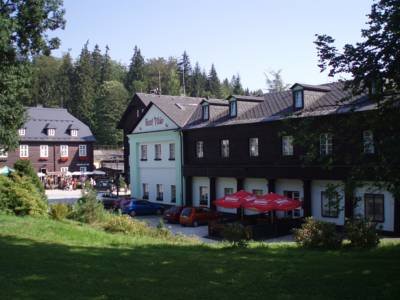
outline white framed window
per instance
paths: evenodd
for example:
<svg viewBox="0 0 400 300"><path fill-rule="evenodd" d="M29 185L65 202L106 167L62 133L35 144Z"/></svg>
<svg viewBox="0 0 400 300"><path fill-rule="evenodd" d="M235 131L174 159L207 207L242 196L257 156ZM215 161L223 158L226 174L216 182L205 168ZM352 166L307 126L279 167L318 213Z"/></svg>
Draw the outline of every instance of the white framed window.
<svg viewBox="0 0 400 300"><path fill-rule="evenodd" d="M234 193L234 192L233 188L224 188L224 196L230 195Z"/></svg>
<svg viewBox="0 0 400 300"><path fill-rule="evenodd" d="M7 150L6 152L4 148L0 148L0 158L4 158L2 159L7 158L8 158L8 154Z"/></svg>
<svg viewBox="0 0 400 300"><path fill-rule="evenodd" d="M149 198L149 185L146 183L142 183L142 198L148 200Z"/></svg>
<svg viewBox="0 0 400 300"><path fill-rule="evenodd" d="M40 157L43 158L47 158L49 153L48 150L48 145L40 145Z"/></svg>
<svg viewBox="0 0 400 300"><path fill-rule="evenodd" d="M169 146L169 160L175 160L175 145L174 143L170 143Z"/></svg>
<svg viewBox="0 0 400 300"><path fill-rule="evenodd" d="M373 154L375 153L374 140L373 132L369 130L365 130L367 131L363 131L363 152L366 154Z"/></svg>
<svg viewBox="0 0 400 300"><path fill-rule="evenodd" d="M87 172L87 167L85 166L81 166L80 169L81 174L82 173Z"/></svg>
<svg viewBox="0 0 400 300"><path fill-rule="evenodd" d="M141 145L141 160L143 161L147 160L147 145Z"/></svg>
<svg viewBox="0 0 400 300"><path fill-rule="evenodd" d="M26 133L26 129L24 128L20 128L18 131L19 136L25 136Z"/></svg>
<svg viewBox="0 0 400 300"><path fill-rule="evenodd" d="M323 156L327 156L332 155L333 143L333 138L332 134L328 133L324 133L320 135L320 155Z"/></svg>
<svg viewBox="0 0 400 300"><path fill-rule="evenodd" d="M384 195L382 194L366 194L364 195L365 207L365 218L372 221L373 222L384 222L385 218L384 217Z"/></svg>
<svg viewBox="0 0 400 300"><path fill-rule="evenodd" d="M163 201L163 185L161 184L156 184L156 195L157 195L156 199L159 201Z"/></svg>
<svg viewBox="0 0 400 300"><path fill-rule="evenodd" d="M283 193L287 198L296 200L301 201L300 194L300 192L298 191L284 191ZM302 216L301 213L301 208L298 208L291 211L287 211L286 213L286 216L291 216L297 218Z"/></svg>
<svg viewBox="0 0 400 300"><path fill-rule="evenodd" d="M222 140L221 141L221 156L224 158L228 158L230 153L229 148L229 141L228 139L224 139Z"/></svg>
<svg viewBox="0 0 400 300"><path fill-rule="evenodd" d="M209 120L209 106L208 104L204 104L202 107L202 118L204 121Z"/></svg>
<svg viewBox="0 0 400 300"><path fill-rule="evenodd" d="M62 157L66 157L70 156L68 154L68 145L60 145L60 156Z"/></svg>
<svg viewBox="0 0 400 300"><path fill-rule="evenodd" d="M229 107L229 111L230 117L236 117L237 115L237 102L236 100L232 100L231 102L230 100Z"/></svg>
<svg viewBox="0 0 400 300"><path fill-rule="evenodd" d="M48 136L55 136L55 129L53 128L48 128L47 131Z"/></svg>
<svg viewBox="0 0 400 300"><path fill-rule="evenodd" d="M161 144L156 144L154 145L155 151L155 160L161 160L161 154L162 156L161 149Z"/></svg>
<svg viewBox="0 0 400 300"><path fill-rule="evenodd" d="M296 109L300 109L304 107L304 95L303 90L298 90L293 92L294 98L294 105Z"/></svg>
<svg viewBox="0 0 400 300"><path fill-rule="evenodd" d="M257 138L250 138L249 141L249 151L250 157L258 157L259 155L259 139Z"/></svg>
<svg viewBox="0 0 400 300"><path fill-rule="evenodd" d="M20 145L20 156L21 158L25 158L29 157L29 146L27 145Z"/></svg>
<svg viewBox="0 0 400 300"><path fill-rule="evenodd" d="M69 167L61 167L60 170L60 172L65 174L66 173L67 173L69 169L67 168Z"/></svg>
<svg viewBox="0 0 400 300"><path fill-rule="evenodd" d="M293 148L293 136L283 136L282 139L282 155L285 156L293 156L294 153Z"/></svg>
<svg viewBox="0 0 400 300"><path fill-rule="evenodd" d="M199 158L203 158L204 156L204 142L202 141L197 141L196 144L196 157Z"/></svg>
<svg viewBox="0 0 400 300"><path fill-rule="evenodd" d="M176 185L171 185L171 203L176 203Z"/></svg>
<svg viewBox="0 0 400 300"><path fill-rule="evenodd" d="M253 189L252 192L253 194L259 196L263 195L263 193L264 193L262 189Z"/></svg>
<svg viewBox="0 0 400 300"><path fill-rule="evenodd" d="M206 186L200 186L199 190L200 194L199 197L200 195L200 205L203 206L208 206L208 187Z"/></svg>
<svg viewBox="0 0 400 300"><path fill-rule="evenodd" d="M82 157L86 157L87 155L87 145L83 144L79 145L79 156Z"/></svg>
<svg viewBox="0 0 400 300"><path fill-rule="evenodd" d="M339 200L338 195L334 195L330 196L324 191L322 191L321 194L321 217L337 218L339 214Z"/></svg>
<svg viewBox="0 0 400 300"><path fill-rule="evenodd" d="M71 132L71 136L73 137L77 137L78 135L78 130L76 129L72 129Z"/></svg>

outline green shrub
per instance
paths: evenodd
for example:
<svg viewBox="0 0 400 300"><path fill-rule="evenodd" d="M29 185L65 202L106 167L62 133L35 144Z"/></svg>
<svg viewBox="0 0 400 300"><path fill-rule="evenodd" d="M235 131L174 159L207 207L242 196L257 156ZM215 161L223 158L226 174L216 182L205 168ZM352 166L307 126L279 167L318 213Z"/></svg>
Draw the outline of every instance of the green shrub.
<svg viewBox="0 0 400 300"><path fill-rule="evenodd" d="M45 197L32 182L31 178L24 176L22 177L15 173L13 173L8 177L4 176L0 176L0 210L17 215L22 215L39 216L47 214L47 200Z"/></svg>
<svg viewBox="0 0 400 300"><path fill-rule="evenodd" d="M345 225L345 232L347 237L350 241L350 246L355 247L366 248L370 248L375 247L379 244L380 240L377 231L377 224L366 220L362 218L357 219L352 219L347 221Z"/></svg>
<svg viewBox="0 0 400 300"><path fill-rule="evenodd" d="M248 232L244 226L242 224L238 223L230 223L232 224L228 224L224 225L224 227L222 231L222 235L223 239L231 243L233 247L247 247L248 245L249 236Z"/></svg>
<svg viewBox="0 0 400 300"><path fill-rule="evenodd" d="M335 249L340 247L342 243L342 237L336 230L335 224L322 221L316 220L311 217L307 218L305 223L302 224L301 228L294 230L295 241L300 245L307 248L322 248Z"/></svg>
<svg viewBox="0 0 400 300"><path fill-rule="evenodd" d="M108 232L113 233L120 233L133 236L147 237L151 237L165 240L175 242L181 241L182 242L187 241L190 239L180 235L176 236L171 233L165 226L158 226L155 228L150 227L147 223L140 221L136 220L128 215L116 215L108 214L108 216L102 224L103 229Z"/></svg>
<svg viewBox="0 0 400 300"><path fill-rule="evenodd" d="M83 190L83 195L77 202L73 207L73 210L71 214L71 218L78 221L91 224L96 223L103 221L106 215L106 211L104 209L103 205L96 199L96 193L92 188Z"/></svg>
<svg viewBox="0 0 400 300"><path fill-rule="evenodd" d="M72 211L70 205L62 203L58 203L50 205L50 210L49 214L53 220L62 220L66 218L71 212Z"/></svg>
<svg viewBox="0 0 400 300"><path fill-rule="evenodd" d="M31 161L27 160L17 160L14 165L14 168L17 172L19 176L24 177L29 177L34 185L35 185L42 194L45 195L45 192L43 184L41 181L32 165Z"/></svg>
<svg viewBox="0 0 400 300"><path fill-rule="evenodd" d="M104 230L108 232L114 233L133 234L144 235L148 232L148 228L146 224L132 219L129 215L115 215L114 216L110 216L103 226Z"/></svg>

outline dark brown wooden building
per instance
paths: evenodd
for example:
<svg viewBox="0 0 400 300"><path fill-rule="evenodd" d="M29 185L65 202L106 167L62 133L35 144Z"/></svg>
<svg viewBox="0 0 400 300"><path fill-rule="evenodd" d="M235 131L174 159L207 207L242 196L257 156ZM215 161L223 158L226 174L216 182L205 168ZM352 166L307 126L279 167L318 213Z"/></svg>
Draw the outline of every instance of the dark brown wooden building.
<svg viewBox="0 0 400 300"><path fill-rule="evenodd" d="M12 167L16 160L30 160L35 168L38 172L47 173L51 172L60 173L79 171L82 172L93 170L93 145L95 139L89 127L70 114L66 109L56 108L31 107L27 109L27 120L24 125L18 132L20 140L19 147L14 151L6 153L0 153L0 166L8 166Z"/></svg>
<svg viewBox="0 0 400 300"><path fill-rule="evenodd" d="M184 159L183 171L187 205L212 207L213 200L242 189L258 194L274 192L302 200L303 205L302 209L288 213L294 216L311 216L343 226L346 217L354 215L363 215L377 222L383 231L400 234L399 216L400 212L399 199L395 199L390 192L378 188L367 178L349 194L345 186L350 171L355 164L373 159L375 154L374 133L368 127L367 122L361 122L350 131L354 136L345 137L346 133L335 132L334 125L345 121L349 114L356 114L366 116L374 111L375 107L366 94L340 103L348 95L339 82L325 85L316 85L296 84L288 91L267 94L262 97L251 97L233 96L226 100L204 100L193 115L183 131ZM306 123L311 134L314 130L318 135L313 145L302 145L294 142L296 122ZM314 146L320 159L311 164L304 164L304 146ZM335 208L330 206L331 201L326 197L326 191L329 185L337 186L338 204ZM236 213L234 210L221 209L226 212ZM323 161L332 160L328 167Z"/></svg>

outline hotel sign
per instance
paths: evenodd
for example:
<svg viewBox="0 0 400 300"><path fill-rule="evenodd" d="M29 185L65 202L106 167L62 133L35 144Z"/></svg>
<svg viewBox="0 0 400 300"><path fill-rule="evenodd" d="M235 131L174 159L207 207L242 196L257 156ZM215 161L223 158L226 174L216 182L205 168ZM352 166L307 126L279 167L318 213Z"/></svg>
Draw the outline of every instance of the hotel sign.
<svg viewBox="0 0 400 300"><path fill-rule="evenodd" d="M146 127L157 125L160 125L164 124L164 118L157 116L159 117L154 117L150 119L146 118L145 117L145 122L144 122Z"/></svg>
<svg viewBox="0 0 400 300"><path fill-rule="evenodd" d="M158 131L176 129L177 125L163 112L156 106L152 106L147 112L146 114L139 123L134 130L133 133L138 133Z"/></svg>

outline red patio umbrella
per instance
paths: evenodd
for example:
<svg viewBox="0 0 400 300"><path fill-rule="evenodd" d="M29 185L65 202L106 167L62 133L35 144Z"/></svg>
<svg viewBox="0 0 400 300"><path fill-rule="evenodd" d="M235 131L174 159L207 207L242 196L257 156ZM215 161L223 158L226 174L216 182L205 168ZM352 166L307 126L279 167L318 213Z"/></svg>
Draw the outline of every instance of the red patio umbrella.
<svg viewBox="0 0 400 300"><path fill-rule="evenodd" d="M216 206L218 206L226 208L241 208L245 204L249 202L253 201L258 198L257 197L251 193L242 190L239 191L234 193L226 196L222 198L218 199L213 202Z"/></svg>
<svg viewBox="0 0 400 300"><path fill-rule="evenodd" d="M300 201L288 198L282 195L277 194L273 193L269 193L261 196L258 196L256 200L246 203L244 207L251 209L255 209L262 212L266 212L275 210L284 211L292 210L301 206Z"/></svg>

